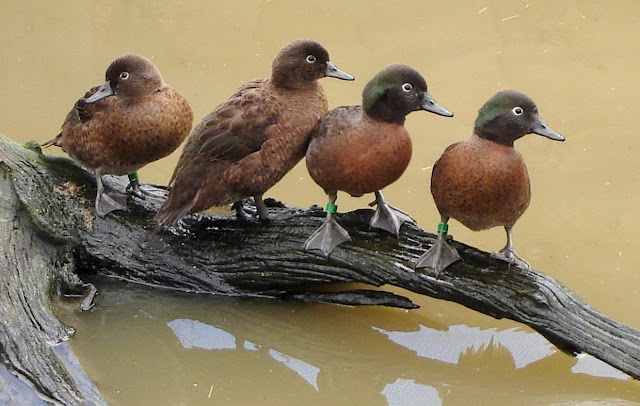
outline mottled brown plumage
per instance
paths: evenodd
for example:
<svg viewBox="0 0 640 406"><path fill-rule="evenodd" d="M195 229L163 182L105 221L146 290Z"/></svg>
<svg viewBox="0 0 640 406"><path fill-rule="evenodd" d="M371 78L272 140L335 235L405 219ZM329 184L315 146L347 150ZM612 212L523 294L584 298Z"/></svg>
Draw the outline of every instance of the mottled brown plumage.
<svg viewBox="0 0 640 406"><path fill-rule="evenodd" d="M169 197L155 218L160 226L167 227L173 225L183 216L217 206L238 202L251 196L255 198L260 219L268 217L261 195L276 183L299 162L304 155L309 139L309 133L317 121L327 110L327 101L318 79L328 76L349 80L354 78L339 70L330 62L328 53L321 45L313 41L302 40L293 42L281 50L274 60L271 78L254 80L244 85L233 95L205 117L190 135L171 180Z"/></svg>
<svg viewBox="0 0 640 406"><path fill-rule="evenodd" d="M102 189L101 174L121 175L132 174L145 165L168 155L178 147L189 133L193 120L192 110L185 99L163 81L159 71L152 62L142 56L131 54L117 58L106 71L106 82L101 86L93 88L77 101L65 120L60 134L54 139L47 142L42 146L57 145L83 166L95 172L99 190L96 203L97 213L102 216L113 210L127 208L121 206L122 199L114 205L110 202L101 206Z"/></svg>
<svg viewBox="0 0 640 406"><path fill-rule="evenodd" d="M431 181L431 192L441 215L454 218L472 230L477 231L499 226L512 227L528 207L530 200L530 184L527 169L522 155L512 147L506 146L480 137L474 134L467 140L449 146L434 166Z"/></svg>
<svg viewBox="0 0 640 406"><path fill-rule="evenodd" d="M426 80L416 71L407 65L391 65L380 72L369 82L363 91L363 105L340 107L329 112L315 126L306 155L307 167L312 178L329 195L329 207L326 221L306 242L305 249L319 252L326 256L339 244L350 239L347 232L333 218L338 191L343 191L358 197L366 193L375 193L378 207L370 225L397 234L402 223L413 219L405 213L388 205L380 193L381 189L396 181L408 166L412 152L411 140L404 126L405 116L413 111L424 110L447 116L454 115L433 101L427 90Z"/></svg>
<svg viewBox="0 0 640 406"><path fill-rule="evenodd" d="M324 189L327 194L343 191L357 197L380 190L397 180L408 166L412 152L412 144L408 133L402 125L377 120L363 113L361 106L349 106L334 109L323 118L314 131L314 135L306 155L308 170L314 181Z"/></svg>
<svg viewBox="0 0 640 406"><path fill-rule="evenodd" d="M454 218L472 230L477 231L503 225L507 234L507 244L493 256L527 269L530 265L514 252L511 231L513 226L527 208L531 197L529 176L523 157L514 147L514 141L529 133L535 133L556 141L563 141L564 137L549 128L539 116L536 105L527 95L511 90L496 93L480 110L471 137L464 141L450 145L434 165L431 181L431 193L441 215L441 222L437 241L418 261L416 268L432 268L438 273L460 258L456 251L446 243L448 218Z"/></svg>

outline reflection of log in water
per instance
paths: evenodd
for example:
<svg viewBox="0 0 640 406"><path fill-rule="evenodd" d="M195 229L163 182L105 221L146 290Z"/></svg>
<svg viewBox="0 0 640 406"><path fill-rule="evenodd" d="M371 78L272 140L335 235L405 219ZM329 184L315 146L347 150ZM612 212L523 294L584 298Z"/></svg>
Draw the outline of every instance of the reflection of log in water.
<svg viewBox="0 0 640 406"><path fill-rule="evenodd" d="M0 343L4 357L12 369L29 381L43 394L66 404L78 404L82 398L89 404L105 404L94 385L79 368L73 368L49 344L65 340L67 333L51 312L49 295L59 289L78 289L81 285L75 270L93 272L146 284L182 290L366 305L384 305L408 308L414 307L409 299L386 292L365 290L335 293L310 291L309 285L342 282L357 282L378 286L390 284L421 294L457 302L473 309L498 318L506 317L529 325L565 351L589 353L636 378L640 378L640 332L600 315L552 278L540 273L511 269L474 248L453 243L464 259L443 272L441 279L411 271L412 264L433 242L433 236L416 227L404 227L401 240L368 230L369 210L346 213L341 221L348 229L354 241L337 249L329 260L303 252L304 239L322 222L323 213L316 209L307 210L294 219L265 223L199 216L186 220L187 228L175 234L152 235L152 218L157 207L150 202L133 201L131 213L111 215L101 220L93 215L94 184L93 177L65 158L46 158L36 149L24 148L0 136L0 166L3 170L0 180L0 234L7 243L1 246L0 265L4 269L0 305ZM106 186L123 190L125 183L115 179Z"/></svg>
<svg viewBox="0 0 640 406"><path fill-rule="evenodd" d="M440 404L411 396L416 392L433 392L447 398L444 403L464 404L470 392L476 394L477 404L512 404L529 403L550 404L566 402L568 396L574 401L598 398L602 403L639 400L638 395L620 372L605 364L582 371L591 376L615 376L623 380L601 380L570 372L585 359L551 356L558 353L557 349L540 335L519 327L505 330L472 328L464 325L442 326L440 317L410 315L390 309L341 308L333 306L224 297L220 295L203 298L154 290L99 278L96 282L100 290L99 311L91 315L72 315L64 321L92 331L92 342L80 345L92 353L102 347L112 348L113 327L127 329L114 334L135 339L145 331L153 336L135 346L118 346L117 352L130 364L136 363L136 370L112 365L103 372L120 376L103 383L126 391L128 375L148 377L157 369L168 371L198 371L207 367L206 377L215 387L211 401L216 402L247 391L243 384L254 382L251 399L293 399L292 393L305 393L304 399L348 399L353 404L364 404L384 392L396 399L391 405L415 404L418 399L425 404ZM140 354L139 345L152 345L166 350L152 360ZM171 381L177 388L200 380L200 372L195 372ZM176 403L182 398L173 391L166 403ZM285 395L275 389L284 382L289 392ZM145 387L152 385L147 378L139 383ZM184 348L180 351L171 346L177 342ZM509 378L495 379L507 372Z"/></svg>

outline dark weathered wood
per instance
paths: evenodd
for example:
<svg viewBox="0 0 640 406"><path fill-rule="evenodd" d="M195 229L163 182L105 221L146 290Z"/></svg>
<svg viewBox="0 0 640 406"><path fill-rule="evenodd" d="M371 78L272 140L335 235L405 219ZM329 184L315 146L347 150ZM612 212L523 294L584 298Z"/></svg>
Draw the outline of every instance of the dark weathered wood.
<svg viewBox="0 0 640 406"><path fill-rule="evenodd" d="M433 297L456 302L497 318L505 317L529 325L565 351L589 353L636 378L640 378L640 332L605 317L592 309L568 289L544 273L513 268L472 247L453 242L465 261L456 263L437 278L428 273L415 273L411 265L433 242L435 236L414 226L404 226L400 239L367 229L371 210L361 210L341 216L341 222L350 232L354 242L338 247L329 259L302 251L304 241L323 220L323 212L317 208L308 209L291 219L267 222L236 220L234 216L194 216L187 218L178 230L153 235L153 218L158 202L130 201L131 213L113 213L102 220L94 215L95 184L93 177L65 158L43 156L36 147L23 148L0 135L0 234L7 243L1 247L0 265L7 270L1 277L0 317L11 322L0 326L0 346L9 366L31 381L40 392L65 404L78 404L81 398L95 404L105 404L98 392L81 370L65 368L47 343L63 341L70 333L51 314L49 297L58 289L83 289L76 272L94 272L143 284L187 291L359 305L384 305L405 308L416 307L409 299L379 289L333 292L339 282L362 283L378 287L388 284ZM125 181L109 176L105 186L124 191Z"/></svg>
<svg viewBox="0 0 640 406"><path fill-rule="evenodd" d="M80 283L75 271L74 262L69 250L60 248L60 243L38 228L37 221L23 208L38 200L47 200L45 195L39 195L37 190L17 191L13 186L19 178L27 175L39 177L39 158L32 154L11 154L22 149L4 139L0 149L0 242L0 335L0 351L13 373L33 386L39 396L44 399L70 405L80 404L93 405L106 404L93 383L76 364L75 356L69 349L67 340L71 331L59 322L53 313L50 298L58 289L75 289ZM20 405L24 399L32 399L33 395L24 394L28 386L14 393L7 391L7 396L13 396L5 400ZM0 377L0 387L5 386L8 379Z"/></svg>

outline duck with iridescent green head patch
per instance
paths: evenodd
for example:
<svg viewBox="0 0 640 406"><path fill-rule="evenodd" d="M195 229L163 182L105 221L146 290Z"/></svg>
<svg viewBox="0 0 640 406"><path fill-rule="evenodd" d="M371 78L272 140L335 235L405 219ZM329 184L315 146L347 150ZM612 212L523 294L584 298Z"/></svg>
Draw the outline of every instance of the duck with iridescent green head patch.
<svg viewBox="0 0 640 406"><path fill-rule="evenodd" d="M530 269L529 263L515 253L512 240L512 228L527 208L531 197L529 176L523 157L514 147L514 141L530 133L534 133L556 141L564 141L564 137L548 127L540 117L536 104L525 94L512 90L497 92L480 110L474 126L474 131L469 139L449 146L434 165L431 180L431 192L441 216L441 222L438 227L438 237L434 245L417 261L416 268L431 268L438 274L451 264L461 259L457 251L447 243L448 219L453 218L472 230L478 231L500 226L505 228L507 239L505 247L492 256L524 269Z"/></svg>
<svg viewBox="0 0 640 406"><path fill-rule="evenodd" d="M337 191L344 191L356 197L369 193L375 193L377 208L369 225L398 235L401 225L407 221L415 222L409 215L387 204L380 191L398 179L408 166L412 153L412 143L404 124L406 115L414 111L423 110L447 117L454 116L451 112L437 104L429 94L426 81L418 71L406 65L391 65L377 74L364 88L362 106L345 106L336 108L325 115L314 128L306 155L306 162L309 173L316 183L323 188L329 198L326 218L322 226L309 237L304 246L305 250L328 256L334 248L343 242L350 240L349 233L335 221Z"/></svg>

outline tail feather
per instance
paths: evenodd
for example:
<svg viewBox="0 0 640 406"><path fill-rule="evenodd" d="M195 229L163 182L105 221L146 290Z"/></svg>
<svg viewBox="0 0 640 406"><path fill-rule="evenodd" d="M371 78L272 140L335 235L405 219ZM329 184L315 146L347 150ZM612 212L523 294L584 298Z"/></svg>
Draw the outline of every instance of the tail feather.
<svg viewBox="0 0 640 406"><path fill-rule="evenodd" d="M189 213L192 207L192 202L188 202L184 199L172 198L172 194L170 191L168 198L156 214L154 218L156 225L153 232L157 233L163 230L176 225L178 221Z"/></svg>
<svg viewBox="0 0 640 406"><path fill-rule="evenodd" d="M61 135L61 133L56 136L56 137L41 144L40 145L41 148L46 148L52 146L62 147L61 140L62 133Z"/></svg>

